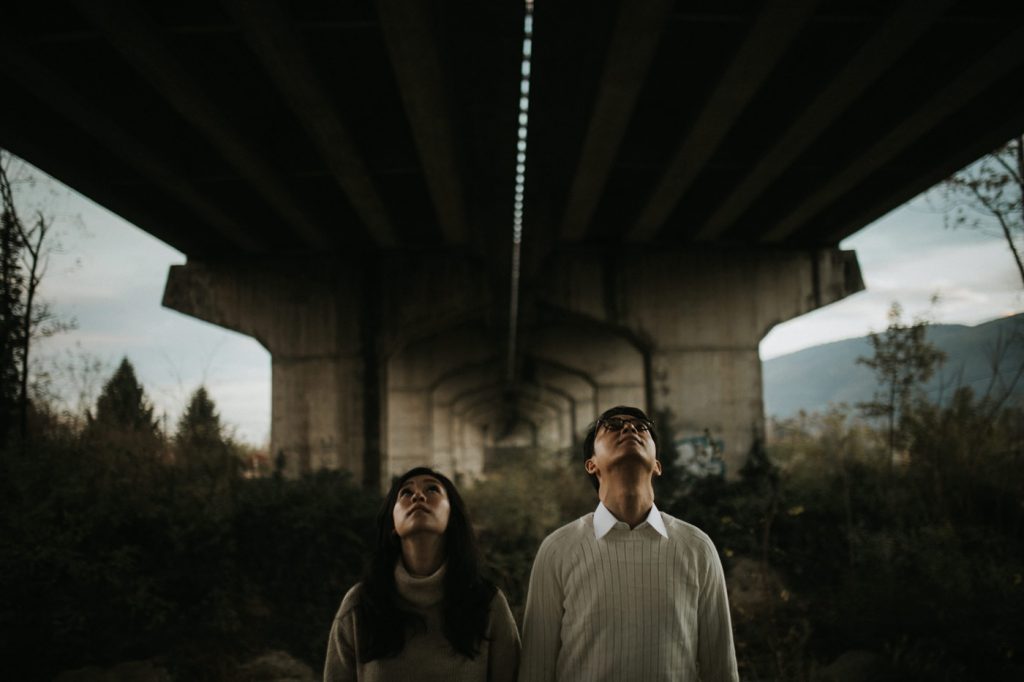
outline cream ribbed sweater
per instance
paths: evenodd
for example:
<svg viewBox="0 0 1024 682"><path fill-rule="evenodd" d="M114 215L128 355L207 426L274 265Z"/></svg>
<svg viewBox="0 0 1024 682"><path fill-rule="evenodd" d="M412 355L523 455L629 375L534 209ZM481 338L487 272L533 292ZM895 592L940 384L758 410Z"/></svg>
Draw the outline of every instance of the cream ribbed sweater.
<svg viewBox="0 0 1024 682"><path fill-rule="evenodd" d="M356 607L360 597L361 583L354 586L344 597L330 632L324 671L324 682L357 681L361 682L408 681L423 682L477 681L510 682L515 680L520 647L518 632L504 595L498 590L491 604L485 639L476 658L471 660L454 651L441 630L441 607L444 566L429 577L415 577L410 575L399 560L395 570L396 586L407 607L424 617L425 630L409 636L401 653L397 657L364 662L359 659L359 621Z"/></svg>
<svg viewBox="0 0 1024 682"><path fill-rule="evenodd" d="M699 680L710 682L738 680L729 611L723 572L716 550L708 536L694 526L661 513L668 537L663 537L646 521L632 530L620 521L601 539L595 538L593 513L554 531L541 545L532 570L523 625L523 651L519 678L520 682L625 681L629 682Z"/></svg>

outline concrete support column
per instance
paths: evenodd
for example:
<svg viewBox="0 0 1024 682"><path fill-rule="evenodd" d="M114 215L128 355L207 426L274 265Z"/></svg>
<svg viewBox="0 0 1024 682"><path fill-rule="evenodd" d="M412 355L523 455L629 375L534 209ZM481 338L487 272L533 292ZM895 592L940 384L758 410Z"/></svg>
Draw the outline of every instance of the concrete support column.
<svg viewBox="0 0 1024 682"><path fill-rule="evenodd" d="M707 428L713 438L724 440L727 474L736 475L754 442L765 434L759 342L774 325L864 289L854 253L830 249L800 251L768 250L666 249L656 250L639 247L609 252L565 252L554 257L543 281L543 300L567 317L597 322L584 351L573 351L576 359L600 348L602 335L627 339L644 355L646 376L636 378L637 370L627 372L646 387L642 396L630 388L631 381L617 381L612 387L597 380L597 410L620 404L636 404L668 415L676 437L701 436ZM607 365L627 367L631 354L608 349L598 353ZM596 358L584 366L594 367Z"/></svg>
<svg viewBox="0 0 1024 682"><path fill-rule="evenodd" d="M388 457L384 470L385 481L415 466L438 466L445 469L449 462L435 461L432 445L432 425L429 389L409 386L404 386L399 388L392 387L388 393L389 424L386 436Z"/></svg>
<svg viewBox="0 0 1024 682"><path fill-rule="evenodd" d="M356 480L373 486L379 477L379 421L369 418L379 413L375 403L367 413L367 399L379 400L372 345L365 337L364 277L361 268L353 264L305 262L288 263L279 260L263 263L191 263L171 267L164 295L165 306L256 338L271 352L273 385L272 398L271 457L283 452L288 476L319 468L341 468L351 472Z"/></svg>
<svg viewBox="0 0 1024 682"><path fill-rule="evenodd" d="M722 440L725 446L727 475L735 474L756 437L764 433L764 418L761 379L761 363L756 345L748 349L678 348L657 349L651 352L652 403L649 407L656 413L668 414L672 422L671 426L677 437L688 437L703 434L706 429L714 440Z"/></svg>
<svg viewBox="0 0 1024 682"><path fill-rule="evenodd" d="M854 254L831 249L800 251L622 248L613 251L557 252L524 290L519 342L520 377L511 385L505 380L505 332L494 313L505 313L480 266L460 252L385 255L373 263L311 260L190 264L171 268L163 302L166 306L257 338L273 357L272 453L284 452L290 475L323 467L345 469L369 487L415 464L431 464L470 478L485 473L487 457L512 457L531 448L548 451L569 447L598 412L616 404L632 404L669 415L677 437L710 435L724 441L727 472L735 474L764 430L759 342L774 325L863 289Z"/></svg>
<svg viewBox="0 0 1024 682"><path fill-rule="evenodd" d="M272 361L272 453L285 452L287 474L292 475L322 467L347 469L358 482L363 480L365 464L363 455L367 444L364 429L363 362L360 356L290 357L275 354Z"/></svg>

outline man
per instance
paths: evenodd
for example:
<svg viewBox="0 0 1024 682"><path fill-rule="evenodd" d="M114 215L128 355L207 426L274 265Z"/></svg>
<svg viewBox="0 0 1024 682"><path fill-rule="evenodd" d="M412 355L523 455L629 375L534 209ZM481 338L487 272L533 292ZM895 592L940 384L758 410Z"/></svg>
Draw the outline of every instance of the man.
<svg viewBox="0 0 1024 682"><path fill-rule="evenodd" d="M595 511L559 529L544 539L533 565L524 617L520 682L564 681L739 680L723 570L715 547L707 535L695 527L659 511L654 504L653 477L661 474L655 427L641 409L618 406L605 412L590 428L583 445L586 471L592 476L600 501Z"/></svg>

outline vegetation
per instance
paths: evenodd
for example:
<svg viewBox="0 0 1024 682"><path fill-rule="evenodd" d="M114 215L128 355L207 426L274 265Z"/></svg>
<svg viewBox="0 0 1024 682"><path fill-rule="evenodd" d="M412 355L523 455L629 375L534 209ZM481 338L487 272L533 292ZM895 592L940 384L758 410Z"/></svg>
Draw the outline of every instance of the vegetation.
<svg viewBox="0 0 1024 682"><path fill-rule="evenodd" d="M673 452L663 447L665 474L657 483L658 507L707 531L715 541L727 571L742 680L827 680L846 655L859 654L861 679L922 680L1019 679L1024 641L1017 624L1024 605L1024 511L1018 496L1024 485L1024 410L962 388L939 407L914 390L904 403L894 428L906 455L892 466L887 423L878 428L847 405L774 423L769 444L755 446L738 481L688 480L686 473L672 466ZM594 495L580 469L578 453L569 453L547 465L510 468L471 490L467 496L492 568L519 617L535 549L548 532L594 507ZM662 443L672 443L674 434L663 432Z"/></svg>
<svg viewBox="0 0 1024 682"><path fill-rule="evenodd" d="M971 165L959 171L940 185L949 209L947 213L954 225L975 228L985 228L995 223L1005 239L1013 257L1023 284L1024 282L1024 261L1021 254L1024 237L1024 136L1017 136Z"/></svg>
<svg viewBox="0 0 1024 682"><path fill-rule="evenodd" d="M195 393L173 439L166 441L156 428L145 397L126 361L109 381L86 427L77 431L49 413L32 411L32 457L20 457L10 449L0 452L0 561L4 598L0 608L0 646L11 679L51 679L57 672L89 665L109 666L121 661L156 658L179 679L229 679L243 657L273 649L283 649L314 664L323 655L327 630L344 588L355 581L361 569L378 501L341 472L321 472L292 481L280 477L246 478L240 475L239 448L224 437L212 403L202 388Z"/></svg>
<svg viewBox="0 0 1024 682"><path fill-rule="evenodd" d="M29 365L33 341L74 327L74 322L58 318L46 302L39 300L38 291L47 267L50 244L48 238L53 223L39 211L28 225L20 216L8 170L12 158L0 148L0 448L15 438L26 448L28 424Z"/></svg>
<svg viewBox="0 0 1024 682"><path fill-rule="evenodd" d="M344 473L323 471L290 481L277 474L253 478L241 467L244 450L227 436L207 390L195 390L172 435L162 433L130 362L124 360L83 418L57 413L39 401L29 405L30 454L13 442L0 449L0 569L4 581L0 615L0 651L11 679L51 679L58 671L152 658L179 679L238 680L238 664L270 650L283 650L319 669L331 620L344 591L358 579L374 532L378 495L364 491ZM656 481L659 507L702 528L714 538L727 571L741 673L744 680L826 680L850 654L860 657L861 679L937 680L1019 679L1024 641L1017 621L1024 610L1024 465L1024 412L1000 394L979 397L966 388L937 404L915 389L919 374L902 389L892 424L902 457L892 460L888 420L879 427L845 405L771 424L769 443L755 445L738 480L694 479L674 463L670 415L659 415L665 475ZM520 618L535 550L548 532L593 508L595 497L577 451L529 456L507 463L479 483L462 482L490 572Z"/></svg>
<svg viewBox="0 0 1024 682"><path fill-rule="evenodd" d="M869 339L874 352L871 357L858 357L857 363L866 365L874 371L879 385L879 390L872 401L858 405L867 416L886 418L890 459L894 456L897 432L896 421L905 412L924 382L928 381L945 359L945 354L925 340L927 322L918 320L911 324L905 324L902 320L902 309L898 303L893 303L889 312L889 325L884 333L871 332Z"/></svg>
<svg viewBox="0 0 1024 682"><path fill-rule="evenodd" d="M1022 641L1013 620L1024 603L1020 582L1024 515L1017 499L1024 480L1021 467L1023 415L1019 409L1003 409L993 420L984 401L962 389L948 408L921 403L905 414L900 427L908 445L906 461L891 471L887 446L876 431L839 411L803 424L780 424L781 435L769 452L779 467L780 481L771 543L766 547L771 568L778 570L790 598L777 604L792 626L805 622L803 647L775 660L790 659L784 679L801 679L810 660L827 661L848 650L873 651L893 679L998 679L1016 667Z"/></svg>
<svg viewBox="0 0 1024 682"><path fill-rule="evenodd" d="M25 250L24 228L14 204L4 158L0 155L0 447L8 442L19 425L25 423L20 418L19 404L24 404L24 397L21 391L23 370L27 353L24 325L27 301L26 278L22 256Z"/></svg>

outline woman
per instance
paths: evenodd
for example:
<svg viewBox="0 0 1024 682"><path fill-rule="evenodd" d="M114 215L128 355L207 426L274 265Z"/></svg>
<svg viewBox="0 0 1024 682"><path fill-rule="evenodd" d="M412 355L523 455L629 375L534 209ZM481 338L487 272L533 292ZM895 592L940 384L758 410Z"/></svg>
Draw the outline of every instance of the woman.
<svg viewBox="0 0 1024 682"><path fill-rule="evenodd" d="M329 638L324 673L324 681L429 680L513 681L516 677L520 644L517 629L504 595L480 575L478 550L463 501L450 479L429 468L416 467L395 480L378 515L378 543L364 579L345 595L333 624Z"/></svg>

